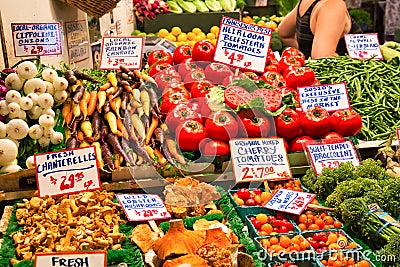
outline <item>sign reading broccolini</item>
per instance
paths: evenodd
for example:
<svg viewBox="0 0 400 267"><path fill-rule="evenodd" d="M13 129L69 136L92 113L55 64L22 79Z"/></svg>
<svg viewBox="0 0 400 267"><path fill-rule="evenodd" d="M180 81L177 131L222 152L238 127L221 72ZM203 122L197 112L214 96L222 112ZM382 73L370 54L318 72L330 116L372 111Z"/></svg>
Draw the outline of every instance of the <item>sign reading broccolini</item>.
<svg viewBox="0 0 400 267"><path fill-rule="evenodd" d="M221 22L219 34L214 61L220 62L229 65L239 68L259 72L263 72L264 70L267 54L272 35L271 29L253 24L249 24L229 17L223 16Z"/></svg>

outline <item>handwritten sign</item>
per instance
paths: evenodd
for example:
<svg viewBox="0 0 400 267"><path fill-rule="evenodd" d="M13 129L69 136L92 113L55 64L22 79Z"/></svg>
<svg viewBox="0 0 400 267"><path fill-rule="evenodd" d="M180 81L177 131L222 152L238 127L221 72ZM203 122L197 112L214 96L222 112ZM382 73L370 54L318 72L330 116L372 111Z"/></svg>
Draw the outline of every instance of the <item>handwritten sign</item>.
<svg viewBox="0 0 400 267"><path fill-rule="evenodd" d="M62 54L62 50L60 32L60 24L57 22L53 22L49 23L11 23L12 34L13 38L14 52L15 57L35 56L52 55L57 55Z"/></svg>
<svg viewBox="0 0 400 267"><path fill-rule="evenodd" d="M59 267L66 266L85 267L103 267L107 266L107 256L106 251L77 251L73 252L61 252L39 253L35 253L34 267Z"/></svg>
<svg viewBox="0 0 400 267"><path fill-rule="evenodd" d="M87 24L85 20L80 20L82 21L77 21L65 22L65 26L67 39L67 44L69 59L69 63L79 62L89 58L89 36L88 31Z"/></svg>
<svg viewBox="0 0 400 267"><path fill-rule="evenodd" d="M265 208L289 213L294 214L300 215L311 201L315 198L316 195L311 193L301 192L285 189L281 188L274 194L267 204L264 205Z"/></svg>
<svg viewBox="0 0 400 267"><path fill-rule="evenodd" d="M121 204L126 216L129 221L144 221L162 219L171 218L171 216L167 210L162 200L158 195L150 194L117 194L116 196Z"/></svg>
<svg viewBox="0 0 400 267"><path fill-rule="evenodd" d="M259 72L263 72L264 70L269 44L271 40L272 30L268 28L247 23L231 18L222 15L222 17L214 61L215 61L243 69Z"/></svg>
<svg viewBox="0 0 400 267"><path fill-rule="evenodd" d="M300 103L303 110L306 110L310 108L315 106L319 106L325 108L328 112L332 112L338 110L346 109L350 107L350 105L347 90L345 83L339 83L335 84L329 84L323 85L302 87L298 87L298 90L300 99Z"/></svg>
<svg viewBox="0 0 400 267"><path fill-rule="evenodd" d="M383 59L383 57L380 48L379 41L377 33L370 33L368 34L348 34L344 35L345 40L348 54L351 58L360 59L369 59L373 57L375 59Z"/></svg>
<svg viewBox="0 0 400 267"><path fill-rule="evenodd" d="M34 156L36 171L36 178L39 198L48 195L53 196L76 193L85 191L89 191L101 189L100 176L98 167L98 163L96 159L96 152L94 146L89 147L41 154L37 154Z"/></svg>
<svg viewBox="0 0 400 267"><path fill-rule="evenodd" d="M120 65L124 65L131 69L140 69L142 60L142 53L144 41L143 37L134 36L122 37L111 36L107 37L102 37L102 44L100 64L100 69L118 69Z"/></svg>
<svg viewBox="0 0 400 267"><path fill-rule="evenodd" d="M360 162L354 147L351 141L345 141L343 142L327 143L315 144L309 143L305 144L305 147L310 159L315 172L317 175L321 174L323 168L328 168L332 169L337 167L343 162L351 162L355 166L359 166Z"/></svg>
<svg viewBox="0 0 400 267"><path fill-rule="evenodd" d="M254 181L259 180L259 181L271 179L287 179L292 177L286 150L284 147L283 139L279 138L257 138L253 139L234 139L230 141L231 155L234 173L236 182Z"/></svg>

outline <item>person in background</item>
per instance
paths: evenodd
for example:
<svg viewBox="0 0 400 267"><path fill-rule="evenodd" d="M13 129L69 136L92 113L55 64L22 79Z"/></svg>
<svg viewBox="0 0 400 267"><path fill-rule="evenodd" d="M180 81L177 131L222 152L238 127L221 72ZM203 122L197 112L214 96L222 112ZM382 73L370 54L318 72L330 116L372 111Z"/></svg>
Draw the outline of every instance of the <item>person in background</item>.
<svg viewBox="0 0 400 267"><path fill-rule="evenodd" d="M278 27L278 33L283 42L288 46L296 47L305 54L306 58L312 58L327 57L337 55L344 55L347 51L343 35L348 34L362 33L361 29L357 23L351 18L348 12L345 1L341 0L301 0L296 6L282 21Z"/></svg>
<svg viewBox="0 0 400 267"><path fill-rule="evenodd" d="M393 41L394 39L395 31L396 29L400 29L400 4L399 0L386 0L385 11L385 41Z"/></svg>

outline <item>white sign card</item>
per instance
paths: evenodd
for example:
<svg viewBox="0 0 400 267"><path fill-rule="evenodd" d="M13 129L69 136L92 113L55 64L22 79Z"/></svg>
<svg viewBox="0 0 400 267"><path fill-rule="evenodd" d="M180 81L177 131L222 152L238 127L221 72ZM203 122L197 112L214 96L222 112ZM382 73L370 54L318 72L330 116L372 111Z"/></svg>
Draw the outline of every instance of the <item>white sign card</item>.
<svg viewBox="0 0 400 267"><path fill-rule="evenodd" d="M377 59L383 59L383 57L380 48L379 41L377 33L370 33L366 34L345 34L344 36L348 54L351 58L358 59L368 59L372 58Z"/></svg>
<svg viewBox="0 0 400 267"><path fill-rule="evenodd" d="M84 19L79 21L75 21L65 22L65 27L67 39L67 44L69 59L69 64L74 63L82 61L89 58L89 35L87 25L87 23Z"/></svg>
<svg viewBox="0 0 400 267"><path fill-rule="evenodd" d="M272 198L264 205L264 208L299 215L305 210L307 206L316 196L315 194L304 192L300 192L281 188L273 194Z"/></svg>
<svg viewBox="0 0 400 267"><path fill-rule="evenodd" d="M98 163L96 159L96 152L94 146L89 147L39 154L35 154L34 156L36 172L36 179L38 191L38 196L42 197L47 195L51 196L55 196L67 194L71 194L80 192L97 190L101 189L100 175L99 172Z"/></svg>
<svg viewBox="0 0 400 267"><path fill-rule="evenodd" d="M304 144L314 170L317 175L321 174L323 168L328 168L332 169L337 167L343 162L351 162L355 166L359 166L360 162L358 156L354 147L351 141L347 140L342 142L308 143Z"/></svg>
<svg viewBox="0 0 400 267"><path fill-rule="evenodd" d="M284 143L282 138L254 138L250 139L236 139L230 140L231 156L234 174L236 183L240 182L284 179L292 178L292 175L286 150L285 151Z"/></svg>
<svg viewBox="0 0 400 267"><path fill-rule="evenodd" d="M346 109L350 108L350 104L347 89L345 83L338 83L336 84L328 84L312 86L302 87L297 88L299 93L300 103L303 110L307 110L312 107L317 106L323 107L325 109L329 112Z"/></svg>
<svg viewBox="0 0 400 267"><path fill-rule="evenodd" d="M119 65L123 65L131 69L140 69L142 64L142 52L144 44L144 37L132 36L123 37L119 36L109 36L102 38L102 42L100 64L100 69L119 69Z"/></svg>
<svg viewBox="0 0 400 267"><path fill-rule="evenodd" d="M170 214L167 210L162 200L158 195L152 194L115 194L118 200L122 206L125 214L129 221L145 221L163 219L171 218Z"/></svg>
<svg viewBox="0 0 400 267"><path fill-rule="evenodd" d="M60 23L56 22L50 22L48 23L11 23L12 35L13 38L14 52L15 57L38 56L58 55L62 54L62 45L60 33Z"/></svg>
<svg viewBox="0 0 400 267"><path fill-rule="evenodd" d="M74 252L61 252L39 253L35 253L34 267L54 267L71 266L94 267L107 267L107 255L106 251L76 251Z"/></svg>
<svg viewBox="0 0 400 267"><path fill-rule="evenodd" d="M222 16L214 60L214 61L226 64L235 67L247 70L259 72L263 72L265 65L269 46L272 34L272 30L268 28L252 24L245 23L241 21L228 17Z"/></svg>

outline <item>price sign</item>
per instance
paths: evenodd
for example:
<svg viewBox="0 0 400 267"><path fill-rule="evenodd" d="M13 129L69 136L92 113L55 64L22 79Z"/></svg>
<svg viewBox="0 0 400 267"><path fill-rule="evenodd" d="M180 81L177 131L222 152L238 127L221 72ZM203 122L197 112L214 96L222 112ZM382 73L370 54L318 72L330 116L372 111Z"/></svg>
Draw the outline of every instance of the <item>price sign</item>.
<svg viewBox="0 0 400 267"><path fill-rule="evenodd" d="M100 62L100 69L119 69L119 65L123 65L131 69L140 69L142 64L142 53L144 41L144 37L132 36L125 37L115 36L102 37L102 44Z"/></svg>
<svg viewBox="0 0 400 267"><path fill-rule="evenodd" d="M101 189L101 185L98 164L96 158L96 152L94 146L70 150L39 154L34 155L36 173L36 178L39 198L46 195L53 196L76 193L86 191L98 190Z"/></svg>
<svg viewBox="0 0 400 267"><path fill-rule="evenodd" d="M82 61L89 58L89 36L87 26L87 22L84 20L80 21L65 22L65 26L67 39L67 43L69 59L69 63L74 63Z"/></svg>
<svg viewBox="0 0 400 267"><path fill-rule="evenodd" d="M351 141L346 141L342 142L328 143L315 144L309 143L305 144L305 147L310 159L315 172L317 175L321 174L323 168L328 168L332 169L338 167L340 163L345 162L351 162L355 166L359 166L360 162L354 147Z"/></svg>
<svg viewBox="0 0 400 267"><path fill-rule="evenodd" d="M370 33L368 34L348 34L344 35L345 40L348 54L351 58L358 59L368 59L372 58L377 59L383 59L383 57L380 48L379 41L377 33Z"/></svg>
<svg viewBox="0 0 400 267"><path fill-rule="evenodd" d="M226 16L222 16L214 60L215 61L219 62L239 68L259 72L263 72L264 70L269 45L271 40L272 30L268 28L246 23Z"/></svg>
<svg viewBox="0 0 400 267"><path fill-rule="evenodd" d="M231 155L236 182L257 181L257 180L261 181L271 179L287 179L292 177L286 150L284 147L283 139L279 138L256 138L254 139L234 139L230 141Z"/></svg>
<svg viewBox="0 0 400 267"><path fill-rule="evenodd" d="M311 193L301 192L286 189L282 189L282 188L275 192L275 193L269 201L264 206L265 208L293 214L300 215L311 201L315 198L316 195Z"/></svg>
<svg viewBox="0 0 400 267"><path fill-rule="evenodd" d="M48 23L11 23L12 35L13 38L14 52L15 57L37 56L52 55L57 55L62 54L62 50L60 32L60 24L57 22L52 22Z"/></svg>
<svg viewBox="0 0 400 267"><path fill-rule="evenodd" d="M106 251L77 251L75 252L62 252L40 253L35 253L34 267L56 267L69 266L94 267L107 266L107 256Z"/></svg>
<svg viewBox="0 0 400 267"><path fill-rule="evenodd" d="M116 196L121 204L126 216L129 221L143 221L172 218L170 214L167 210L162 200L158 195L150 194L117 194Z"/></svg>
<svg viewBox="0 0 400 267"><path fill-rule="evenodd" d="M346 109L350 107L350 105L347 90L345 83L339 83L335 84L329 84L323 85L302 87L298 87L298 90L300 99L300 103L303 110L306 110L310 108L315 106L319 106L325 108L329 112Z"/></svg>

